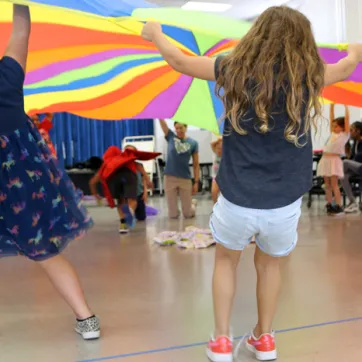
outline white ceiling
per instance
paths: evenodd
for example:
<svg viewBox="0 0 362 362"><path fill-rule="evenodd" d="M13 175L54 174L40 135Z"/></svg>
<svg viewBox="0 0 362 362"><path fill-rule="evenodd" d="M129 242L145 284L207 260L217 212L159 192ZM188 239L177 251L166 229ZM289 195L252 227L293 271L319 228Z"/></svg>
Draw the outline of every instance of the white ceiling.
<svg viewBox="0 0 362 362"><path fill-rule="evenodd" d="M161 6L176 7L180 7L184 5L184 4L188 2L188 0L148 0L149 2L157 4ZM250 3L250 0L197 0L195 1L203 2L207 2L211 3L212 2L217 3L236 4L244 3L249 1Z"/></svg>
<svg viewBox="0 0 362 362"><path fill-rule="evenodd" d="M220 14L240 19L251 19L257 16L266 9L271 6L278 5L287 5L297 9L304 0L194 0L192 1L223 3L232 5L232 9ZM149 2L154 3L161 6L174 7L180 7L189 1L187 0L148 0Z"/></svg>

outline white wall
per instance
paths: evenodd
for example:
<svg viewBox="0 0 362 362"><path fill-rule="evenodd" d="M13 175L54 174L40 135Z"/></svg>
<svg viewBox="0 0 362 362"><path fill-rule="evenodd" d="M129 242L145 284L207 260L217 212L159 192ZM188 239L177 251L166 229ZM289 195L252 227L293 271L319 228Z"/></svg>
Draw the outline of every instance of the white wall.
<svg viewBox="0 0 362 362"><path fill-rule="evenodd" d="M310 19L317 42L322 43L338 43L344 41L345 33L344 6L344 0L305 0L300 3L299 10L302 12Z"/></svg>
<svg viewBox="0 0 362 362"><path fill-rule="evenodd" d="M346 30L346 41L351 42L360 42L362 37L362 0L344 0L345 6L345 12L346 20L345 24Z"/></svg>

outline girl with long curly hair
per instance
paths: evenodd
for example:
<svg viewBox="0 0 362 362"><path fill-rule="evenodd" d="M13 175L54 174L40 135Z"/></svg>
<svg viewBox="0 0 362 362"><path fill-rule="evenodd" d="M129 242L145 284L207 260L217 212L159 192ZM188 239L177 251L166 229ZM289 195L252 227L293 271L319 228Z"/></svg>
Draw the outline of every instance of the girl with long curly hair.
<svg viewBox="0 0 362 362"><path fill-rule="evenodd" d="M297 228L301 212L302 196L312 187L312 150L311 129L321 116L322 110L320 99L322 87L347 79L362 60L362 45L356 44L349 45L347 56L336 64L326 65L321 58L312 31L310 22L302 13L284 6L268 8L255 22L250 30L229 55L216 58L187 56L164 36L160 24L152 22L147 23L142 31L144 39L152 41L169 65L178 72L197 78L216 82L216 90L225 107L225 124L223 138L223 154L219 171L216 180L221 193L210 220L210 225L217 243L213 287L215 330L207 348L208 357L213 361L233 361L233 342L230 330L230 315L236 288L236 271L242 250L248 245L253 235L256 235L255 265L257 274L257 292L258 322L246 342L246 346L260 361L277 359L277 355L272 324L276 309L281 282L280 266L282 257L289 255L297 244Z"/></svg>

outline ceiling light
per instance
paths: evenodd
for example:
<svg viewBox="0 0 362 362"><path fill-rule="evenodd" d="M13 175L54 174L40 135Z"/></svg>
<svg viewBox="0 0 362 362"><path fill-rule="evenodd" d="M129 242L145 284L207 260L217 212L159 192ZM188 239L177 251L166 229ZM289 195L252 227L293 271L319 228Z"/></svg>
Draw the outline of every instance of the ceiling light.
<svg viewBox="0 0 362 362"><path fill-rule="evenodd" d="M187 10L201 11L212 12L224 12L231 8L232 6L231 4L219 3L200 2L194 1L189 1L184 6L183 4L182 9Z"/></svg>

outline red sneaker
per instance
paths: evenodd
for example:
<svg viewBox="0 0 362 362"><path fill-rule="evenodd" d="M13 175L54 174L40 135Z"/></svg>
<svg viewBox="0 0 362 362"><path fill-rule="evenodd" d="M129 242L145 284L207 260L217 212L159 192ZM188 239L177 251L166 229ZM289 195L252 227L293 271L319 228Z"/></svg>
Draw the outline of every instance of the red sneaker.
<svg viewBox="0 0 362 362"><path fill-rule="evenodd" d="M225 336L223 336L216 339L212 337L209 342L207 349L207 355L209 359L213 362L232 362L233 360L233 339Z"/></svg>
<svg viewBox="0 0 362 362"><path fill-rule="evenodd" d="M272 361L277 359L277 352L275 344L274 334L262 334L259 338L255 338L253 331L245 344L248 350L255 354L256 358L260 361Z"/></svg>

